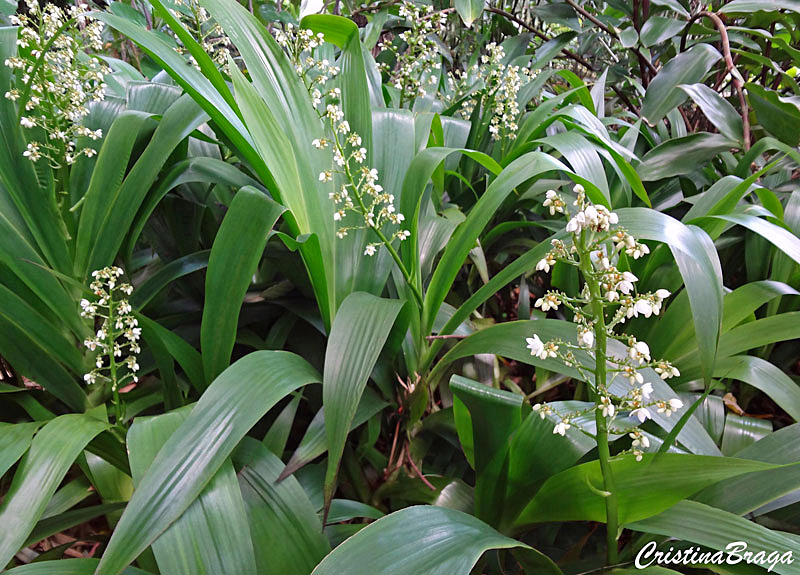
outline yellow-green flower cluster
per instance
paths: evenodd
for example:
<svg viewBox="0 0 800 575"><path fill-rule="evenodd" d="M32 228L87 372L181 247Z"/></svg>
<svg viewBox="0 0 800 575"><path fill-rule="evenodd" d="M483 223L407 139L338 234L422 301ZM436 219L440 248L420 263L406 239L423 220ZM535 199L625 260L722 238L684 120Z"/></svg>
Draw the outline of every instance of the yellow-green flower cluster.
<svg viewBox="0 0 800 575"><path fill-rule="evenodd" d="M18 55L5 60L4 65L17 72L16 86L5 93L7 99L18 102L21 126L31 132L24 156L35 162L45 157L54 168L75 162L81 155L92 157L97 151L91 146L79 145L78 138L83 137L96 140L102 137L102 130L90 130L82 124L91 104L104 99L106 86L103 78L110 71L99 59L85 54L83 50L99 51L102 47L103 24L88 17L88 5L81 2L71 6L65 10L51 3L40 7L36 0L26 0L28 14L18 14L11 17L11 23L19 28L17 43Z"/></svg>

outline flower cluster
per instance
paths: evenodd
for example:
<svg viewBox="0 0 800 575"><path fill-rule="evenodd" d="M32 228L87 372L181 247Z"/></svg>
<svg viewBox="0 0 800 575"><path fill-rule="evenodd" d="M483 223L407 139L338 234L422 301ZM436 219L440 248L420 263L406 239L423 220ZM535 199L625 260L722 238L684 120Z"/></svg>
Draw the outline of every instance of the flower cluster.
<svg viewBox="0 0 800 575"><path fill-rule="evenodd" d="M6 59L4 65L19 72L16 86L5 93L5 98L19 103L20 125L27 129L36 129L36 138L29 141L23 155L34 162L45 157L55 169L63 163L72 164L82 155L90 157L97 153L93 147L79 144L80 137L96 140L102 137L102 130L90 130L81 123L89 112L90 103L104 100L106 87L104 77L110 71L98 58L86 56L83 52L87 48L94 51L102 49L102 23L87 16L88 4L80 2L64 10L53 3L41 7L36 0L26 0L28 14L11 15L11 23L19 28L17 43L18 55Z"/></svg>
<svg viewBox="0 0 800 575"><path fill-rule="evenodd" d="M80 303L82 317L91 318L98 327L94 336L85 340L84 346L91 351L96 351L95 368L84 376L86 383L93 384L99 381L110 384L112 392L116 393L125 383L138 381L139 366L136 354L140 353L139 340L142 332L132 312L132 308L127 298L134 290L129 283L119 283L124 271L117 267L107 267L92 273L93 281L89 286L96 300L82 299Z"/></svg>
<svg viewBox="0 0 800 575"><path fill-rule="evenodd" d="M434 40L435 34L444 34L446 17L440 12L435 12L432 5L418 6L411 2L404 0L399 9L399 16L408 23L409 29L399 34L399 38L405 46L402 53L395 43L382 41L378 44L378 48L392 53L395 57L395 66L391 67L385 63L381 65L382 71L389 75L391 84L401 92L400 103L411 102L417 97L426 97L426 84L429 89L436 85L438 78L438 72L441 68L441 58Z"/></svg>
<svg viewBox="0 0 800 575"><path fill-rule="evenodd" d="M310 53L324 42L322 33L315 35L310 30L299 29L288 24L285 31L276 30L276 40L288 52L297 73L303 81L318 115L327 127L328 137L314 139L310 145L319 150L331 150L332 160L330 169L321 172L317 178L324 183L333 182L337 189L329 193L335 207L333 218L338 224L337 236L342 239L352 230L372 228L383 242L367 244L363 255L371 256L375 254L382 243L390 242L394 239L404 240L410 236L409 230L397 229L387 238L382 229L388 225L400 225L404 220L404 215L396 211L393 195L385 191L378 181L378 170L367 165L367 151L359 134L352 130L339 104L341 93L339 88L326 88L327 82L338 75L339 68L330 64L327 60L316 60Z"/></svg>
<svg viewBox="0 0 800 575"><path fill-rule="evenodd" d="M196 0L174 0L177 8L169 10L201 45L203 49L223 71L229 72L228 67L231 42L219 24L213 21L206 9L201 6ZM175 36L179 45L175 50L184 56L187 52L185 47L180 44L180 40ZM188 57L190 62L195 68L199 67L194 57L189 53Z"/></svg>
<svg viewBox="0 0 800 575"><path fill-rule="evenodd" d="M502 46L493 42L486 46L487 53L482 56L480 65L475 64L467 74L460 74L461 86L456 92L456 100L463 91L476 83L483 86L481 90L472 94L472 96L463 100L460 111L463 117L468 118L472 114L475 107L479 105L484 112L490 114L488 130L493 140L497 141L503 138L514 139L518 128L517 122L520 112L518 101L518 94L522 86L531 80L530 69L504 63L506 55ZM452 84L456 84L455 80L451 80Z"/></svg>
<svg viewBox="0 0 800 575"><path fill-rule="evenodd" d="M662 380L680 376L680 371L667 360L653 360L648 344L630 335L615 333L615 327L633 317L659 315L665 300L672 294L666 289L640 293L636 289L637 277L629 271L617 268L622 252L635 259L650 252L647 246L617 226L618 216L601 205L594 205L587 200L583 186L577 184L573 190L577 198L571 204L576 208L572 214L565 198L554 190L547 191L543 205L552 213L562 214L567 220L566 231L572 235L570 245L561 240L552 240L552 250L538 262L536 269L547 272L558 262L578 267L583 274L585 283L578 298L556 290L547 291L534 305L543 311L556 310L562 305L573 312L573 320L577 325L577 344L560 340L544 341L536 334L526 340L531 354L541 359L557 358L568 366L576 368L587 381L592 381L586 372L587 366L576 359L576 352L588 353L595 362L599 359L612 376L608 382L597 380L594 390L596 397L595 405L581 411L561 413L550 405L538 404L533 408L542 418L553 415L557 421L553 432L562 435L576 423L576 419L595 410L614 424L616 414L627 412L634 426L610 431L630 435L632 452L639 461L650 442L637 426L652 418L652 409L667 416L684 406L680 399L652 400L653 384L645 381L642 369L651 367ZM622 358L608 354L604 344L607 339L616 339L625 345L627 352ZM625 394L612 394L609 389L617 377L623 378L630 386Z"/></svg>

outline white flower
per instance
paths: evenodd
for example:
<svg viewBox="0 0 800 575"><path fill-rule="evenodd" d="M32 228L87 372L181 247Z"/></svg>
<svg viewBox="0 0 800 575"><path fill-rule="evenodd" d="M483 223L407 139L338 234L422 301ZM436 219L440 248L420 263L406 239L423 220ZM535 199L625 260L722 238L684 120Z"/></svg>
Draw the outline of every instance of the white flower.
<svg viewBox="0 0 800 575"><path fill-rule="evenodd" d="M22 116L20 120L20 125L25 128L32 128L36 126L35 121L31 118Z"/></svg>
<svg viewBox="0 0 800 575"><path fill-rule="evenodd" d="M373 256L376 252L377 245L371 243L366 246L364 253L364 255L369 256Z"/></svg>
<svg viewBox="0 0 800 575"><path fill-rule="evenodd" d="M632 360L637 361L641 365L647 361L650 361L650 353L649 346L645 342L641 341L636 341L629 349L629 356Z"/></svg>
<svg viewBox="0 0 800 575"><path fill-rule="evenodd" d="M639 298L635 303L633 309L633 313L636 318L640 313L648 319L653 313L653 308L651 303L647 299Z"/></svg>
<svg viewBox="0 0 800 575"><path fill-rule="evenodd" d="M669 297L671 294L668 290L664 289L660 289L655 292L655 297L659 300L663 300Z"/></svg>
<svg viewBox="0 0 800 575"><path fill-rule="evenodd" d="M329 171L324 171L319 174L319 181L324 183L332 181L333 177L331 172Z"/></svg>
<svg viewBox="0 0 800 575"><path fill-rule="evenodd" d="M611 398L607 397L601 397L600 404L597 408L601 410L603 417L613 417L615 411L615 407L611 400Z"/></svg>
<svg viewBox="0 0 800 575"><path fill-rule="evenodd" d="M646 399L653 393L653 387L652 383L647 382L649 383L644 383L639 389L640 392L642 396Z"/></svg>
<svg viewBox="0 0 800 575"><path fill-rule="evenodd" d="M674 377L679 377L680 373L678 369L674 366L673 366L668 362L661 362L653 369L661 378L665 380Z"/></svg>
<svg viewBox="0 0 800 575"><path fill-rule="evenodd" d="M666 401L662 401L658 402L658 406L657 411L664 414L669 417L673 412L683 407L683 402L679 399L673 398L665 402Z"/></svg>
<svg viewBox="0 0 800 575"><path fill-rule="evenodd" d="M563 419L554 426L553 434L557 434L565 437L566 432L571 426L568 419Z"/></svg>
<svg viewBox="0 0 800 575"><path fill-rule="evenodd" d="M526 338L527 348L531 350L531 355L537 356L543 359L547 359L547 354L544 349L544 345L537 334L535 334L530 338Z"/></svg>
<svg viewBox="0 0 800 575"><path fill-rule="evenodd" d="M560 301L556 294L552 293L544 294L544 297L538 299L535 303L535 307L540 308L545 312L551 309L559 309Z"/></svg>
<svg viewBox="0 0 800 575"><path fill-rule="evenodd" d="M633 283L637 282L638 278L630 272L626 271L622 273L622 280L617 283L616 288L624 294L629 295L633 288Z"/></svg>
<svg viewBox="0 0 800 575"><path fill-rule="evenodd" d="M638 419L642 423L648 419L652 417L649 411L646 408L642 407L631 411L630 415Z"/></svg>
<svg viewBox="0 0 800 575"><path fill-rule="evenodd" d="M319 149L323 149L327 147L328 143L327 139L322 138L324 139L316 139L312 140L312 144L315 148Z"/></svg>
<svg viewBox="0 0 800 575"><path fill-rule="evenodd" d="M578 345L582 347L592 348L594 344L594 331L590 328L586 327L579 330L578 335Z"/></svg>
<svg viewBox="0 0 800 575"><path fill-rule="evenodd" d="M536 268L537 271L543 271L548 274L551 268L551 267L555 265L556 260L552 253L549 253L537 263Z"/></svg>

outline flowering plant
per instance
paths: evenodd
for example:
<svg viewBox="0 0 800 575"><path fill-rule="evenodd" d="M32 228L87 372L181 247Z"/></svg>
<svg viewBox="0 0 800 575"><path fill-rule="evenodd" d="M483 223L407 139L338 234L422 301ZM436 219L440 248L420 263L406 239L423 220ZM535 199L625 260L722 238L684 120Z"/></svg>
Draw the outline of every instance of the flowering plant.
<svg viewBox="0 0 800 575"><path fill-rule="evenodd" d="M106 87L104 76L109 73L109 68L97 58L84 54L83 49L101 50L103 24L88 17L88 4L80 2L65 10L54 4L47 4L42 7L34 0L26 0L28 14L11 15L11 23L20 27L17 42L19 55L5 59L4 65L20 72L16 87L4 92L7 99L19 102L19 122L22 127L33 131L35 140L30 138L23 155L35 163L44 156L54 168L73 163L82 155L92 157L97 153L93 147L81 144L77 139L84 137L95 141L102 137L102 129L92 130L83 125L84 118L88 115L90 103L104 100Z"/></svg>
<svg viewBox="0 0 800 575"><path fill-rule="evenodd" d="M118 282L125 272L119 267L107 267L92 273L93 280L90 287L95 300L81 299L81 317L92 319L97 329L95 335L84 340L85 347L91 351L97 351L94 368L83 377L87 384L94 384L99 381L109 386L114 404L117 424L121 422L122 412L119 391L125 384L138 382L138 372L140 368L136 356L141 350L138 342L141 335L141 330L127 298L133 291L131 284Z"/></svg>
<svg viewBox="0 0 800 575"><path fill-rule="evenodd" d="M552 239L552 249L537 263L536 270L547 272L558 263L574 266L580 270L585 282L578 298L557 290L548 290L534 305L545 312L563 307L571 311L577 327L576 344L559 339L542 341L536 333L526 340L530 353L540 359L560 359L567 366L576 368L586 382L592 386L594 406L567 414L544 402L532 407L544 419L549 415L555 416L554 434L565 435L580 417L594 412L596 428L595 436L605 486L609 539L609 549L616 548L616 497L610 464L609 434L628 435L632 439L630 451L638 462L642 460L644 450L650 447L649 439L638 426L652 417L651 409L669 416L684 405L680 399L652 400L653 384L645 381L641 370L650 367L663 379L679 376L680 371L667 360L653 360L648 344L631 335L617 333L615 329L633 317L659 315L670 292L664 289L640 293L634 288L638 278L629 271L621 269L623 255L638 259L649 253L649 248L619 226L619 217L602 205L594 205L587 199L584 187L578 183L573 190L576 196L570 211L565 198L554 190L548 190L543 204L552 215L561 214L567 221L565 228L570 240ZM628 351L623 357L608 352L608 339L621 341ZM629 383L627 394L611 393L611 385L618 376ZM594 360L594 367L582 365L574 355L577 350L587 352ZM625 420L617 421L623 411L630 416Z"/></svg>

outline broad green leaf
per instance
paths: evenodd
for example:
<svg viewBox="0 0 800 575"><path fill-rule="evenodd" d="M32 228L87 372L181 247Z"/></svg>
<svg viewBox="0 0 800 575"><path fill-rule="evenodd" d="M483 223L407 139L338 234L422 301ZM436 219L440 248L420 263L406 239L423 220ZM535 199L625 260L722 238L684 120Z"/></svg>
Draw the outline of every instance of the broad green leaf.
<svg viewBox="0 0 800 575"><path fill-rule="evenodd" d="M324 418L324 408L321 408L313 418L295 451L281 473L279 480L293 473L327 451L327 439ZM365 388L360 400L351 424L350 432L361 425L384 408L388 404L369 388Z"/></svg>
<svg viewBox="0 0 800 575"><path fill-rule="evenodd" d="M276 351L259 351L244 357L229 367L209 386L186 420L166 442L142 479L112 535L97 571L97 575L113 575L132 561L190 506L217 472L243 436L268 410L289 393L309 383L320 381L319 375L305 360L291 353Z"/></svg>
<svg viewBox="0 0 800 575"><path fill-rule="evenodd" d="M702 83L688 85L679 85L678 88L686 92L689 96L702 111L708 119L719 131L722 135L733 141L741 142L743 135L742 119L733 106L717 92Z"/></svg>
<svg viewBox="0 0 800 575"><path fill-rule="evenodd" d="M260 191L247 186L237 192L223 220L211 250L206 277L206 290L201 327L201 348L206 382L210 383L228 366L235 341L239 312L247 290L264 250L270 230L284 210Z"/></svg>
<svg viewBox="0 0 800 575"><path fill-rule="evenodd" d="M239 473L239 482L249 521L258 573L279 573L289 575L307 575L331 549L322 531L322 526L314 507L303 489L294 477L289 477L282 481L277 480L284 467L280 459L255 440L245 439L234 455L236 462L244 465Z"/></svg>
<svg viewBox="0 0 800 575"><path fill-rule="evenodd" d="M449 575L469 573L482 554L489 549L506 549L526 546L519 542L501 535L480 520L461 512L441 507L429 506L415 506L398 511L376 521L349 538L330 553L313 571L313 575L393 575L400 572L430 575Z"/></svg>
<svg viewBox="0 0 800 575"><path fill-rule="evenodd" d="M771 363L758 357L743 355L738 355L722 359L715 366L714 377L732 379L742 381L762 391L796 421L800 421L800 386L780 369Z"/></svg>
<svg viewBox="0 0 800 575"><path fill-rule="evenodd" d="M665 243L669 246L688 292L690 305L694 315L693 319L698 342L698 350L704 378L709 382L714 365L722 313L722 279L721 268L718 257L708 236L697 228L685 225L665 214L643 208L627 208L617 210L621 225L636 237Z"/></svg>
<svg viewBox="0 0 800 575"><path fill-rule="evenodd" d="M450 381L450 388L454 396L454 415L459 436L463 443L470 446L473 452L472 462L476 473L475 496L475 514L479 519L496 526L504 511L503 506L506 489L510 438L520 425L523 412L523 396L496 389L454 374Z"/></svg>
<svg viewBox="0 0 800 575"><path fill-rule="evenodd" d="M236 475L230 461L226 461L197 498L176 521L171 524L151 545L160 570L164 573L190 573L200 575L214 575L218 573L239 573L245 575L257 573L245 510ZM189 415L190 407L155 416L137 418L127 434L127 441L134 482L139 484L159 452L170 437L185 421Z"/></svg>
<svg viewBox="0 0 800 575"><path fill-rule="evenodd" d="M459 15L467 27L471 27L473 22L480 16L484 6L484 0L454 0L455 7Z"/></svg>
<svg viewBox="0 0 800 575"><path fill-rule="evenodd" d="M673 37L684 28L686 24L684 21L672 18L668 18L661 16L650 16L642 25L639 37L643 46L650 47L665 41Z"/></svg>
<svg viewBox="0 0 800 575"><path fill-rule="evenodd" d="M751 473L722 481L705 489L692 498L697 501L739 515L750 513L758 515L770 509L770 503L775 502L775 509L779 507L781 498L800 489L800 467L797 463L800 459L800 424L795 424L771 433L734 454L734 457L785 465L779 468Z"/></svg>
<svg viewBox="0 0 800 575"><path fill-rule="evenodd" d="M355 292L346 298L340 307L332 326L326 351L323 379L323 403L325 410L325 427L329 453L325 484L326 504L332 499L339 465L349 431L365 386L397 316L403 306L401 301L384 299L361 292Z"/></svg>
<svg viewBox="0 0 800 575"><path fill-rule="evenodd" d="M743 541L747 543L747 551L755 554L760 551L764 551L766 556L776 551L781 555L788 551L797 551L800 540L797 536L775 531L734 514L692 501L682 501L658 515L625 526L637 531L668 536L706 546L712 549L723 550L732 542ZM772 571L782 575L800 575L800 566L795 559L794 564L778 563Z"/></svg>
<svg viewBox="0 0 800 575"><path fill-rule="evenodd" d="M718 481L745 473L770 469L770 464L734 458L665 453L657 455L645 454L643 461L637 462L633 454L611 458L611 468L616 488L619 522L624 524L643 519L657 514L689 496ZM587 520L605 522L606 517L605 500L603 493L603 478L598 461L592 461L569 469L549 478L518 517L517 523L521 525L538 522Z"/></svg>
<svg viewBox="0 0 800 575"><path fill-rule="evenodd" d="M95 518L118 510L124 507L125 502L116 502L79 508L41 519L36 525L23 545L25 547L29 546L55 534L62 532L87 522Z"/></svg>
<svg viewBox="0 0 800 575"><path fill-rule="evenodd" d="M346 521L356 518L362 518L379 519L386 514L369 505L356 501L341 499L332 500L328 516L328 524Z"/></svg>
<svg viewBox="0 0 800 575"><path fill-rule="evenodd" d="M800 107L794 103L780 97L778 93L764 88L758 84L748 83L746 87L750 103L755 113L758 123L769 133L790 146L797 146L800 142Z"/></svg>
<svg viewBox="0 0 800 575"><path fill-rule="evenodd" d="M682 84L694 84L702 81L706 74L721 57L718 51L708 44L698 44L669 60L653 79L647 88L642 105L641 113L648 123L654 125L665 117L667 113L685 101L687 95L677 87Z"/></svg>
<svg viewBox="0 0 800 575"><path fill-rule="evenodd" d="M36 422L14 424L6 423L0 423L0 477L2 477L21 456L26 453L30 445L34 434L41 424Z"/></svg>
<svg viewBox="0 0 800 575"><path fill-rule="evenodd" d="M87 415L79 414L69 414L58 417L47 423L35 436L27 453L20 463L13 480L0 506L0 524L4 525L5 535L0 541L0 565L6 566L25 541L44 511L50 498L88 442L107 427L106 423Z"/></svg>
<svg viewBox="0 0 800 575"><path fill-rule="evenodd" d="M655 147L642 157L642 161L637 167L637 172L643 181L652 181L679 175L689 174L707 165L709 161L722 152L737 146L736 142L722 135L702 132L668 140Z"/></svg>
<svg viewBox="0 0 800 575"><path fill-rule="evenodd" d="M203 250L176 259L168 263L148 278L142 284L137 286L129 301L134 308L142 309L157 295L171 283L177 279L207 267L209 259L209 250Z"/></svg>

